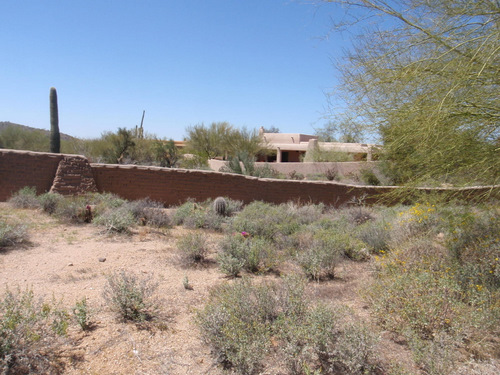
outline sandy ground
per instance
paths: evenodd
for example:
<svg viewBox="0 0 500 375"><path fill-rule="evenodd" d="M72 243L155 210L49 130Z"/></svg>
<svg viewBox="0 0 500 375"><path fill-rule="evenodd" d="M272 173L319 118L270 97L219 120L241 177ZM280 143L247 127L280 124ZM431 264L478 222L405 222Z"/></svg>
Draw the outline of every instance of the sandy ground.
<svg viewBox="0 0 500 375"><path fill-rule="evenodd" d="M99 228L92 225L63 225L51 217L34 210L15 211L29 225L30 245L0 252L0 294L8 287L32 288L35 294L47 300L56 299L69 309L85 296L92 312L93 329L84 333L76 324L72 324L68 334L68 344L64 354L67 358L65 374L223 374L222 370L213 362L208 348L201 340L199 332L193 321L196 310L202 308L207 298L210 288L221 283L233 282L220 273L215 264L196 269L182 267L179 262L175 244L177 239L186 234L186 229L177 227L161 233L144 227L136 228L132 235L104 235ZM165 317L165 324L148 329L142 329L133 324L120 322L104 301L102 293L107 283L106 276L121 269L152 277L159 283L158 294ZM369 319L367 307L356 292L371 276L371 262L360 263L346 263L339 272L340 279L319 283L310 283L308 293L313 297L327 302L340 302L354 308L362 318ZM400 360L403 348L391 341L384 340L385 353L380 353L387 361ZM207 238L214 244L220 234L206 232ZM186 290L182 285L186 275L194 290ZM0 211L12 210L6 203L0 203ZM280 374L279 369L274 368L265 374ZM215 257L215 246L210 257Z"/></svg>

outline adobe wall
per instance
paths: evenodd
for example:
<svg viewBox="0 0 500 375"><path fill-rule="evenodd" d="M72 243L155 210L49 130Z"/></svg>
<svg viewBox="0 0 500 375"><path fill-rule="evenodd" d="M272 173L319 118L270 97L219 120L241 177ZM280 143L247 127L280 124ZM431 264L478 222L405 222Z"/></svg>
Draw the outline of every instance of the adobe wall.
<svg viewBox="0 0 500 375"><path fill-rule="evenodd" d="M200 201L219 196L225 196L248 203L254 200L261 200L273 203L283 203L291 200L295 201L331 204L337 206L347 202L353 198L368 194L367 204L375 202L377 194L393 191L398 187L377 187L346 185L327 181L301 181L266 179L208 171L174 169L128 165L90 164L91 172L84 181L74 175L71 161L82 161L88 163L84 156L32 152L0 149L0 201L6 201L13 193L26 186L35 186L38 195L58 186L64 190L69 186L78 194L82 186L96 186L99 192L110 192L128 199L138 199L147 197L162 202L166 205L176 205L190 198ZM486 187L460 189L462 195L474 195L487 192L490 188ZM58 165L63 159L66 165L55 180ZM443 190L456 190L450 189L419 189L428 191ZM498 196L500 190L500 186L493 188Z"/></svg>
<svg viewBox="0 0 500 375"><path fill-rule="evenodd" d="M357 187L325 181L298 181L271 179L262 179L235 174L208 171L173 169L154 167L113 165L105 164L91 164L98 190L114 193L131 200L142 198L147 196L154 200L160 201L167 205L175 205L189 198L195 199L200 201L219 196L225 196L248 203L255 200L262 200L267 202L280 203L292 200L297 201L341 205L355 196L360 196L364 194L372 195L383 190L373 187ZM384 189L394 189L390 187Z"/></svg>
<svg viewBox="0 0 500 375"><path fill-rule="evenodd" d="M38 195L49 191L51 187L60 161L66 156L77 157L74 155L56 154L14 150L0 149L0 201L6 201L13 193L26 186L31 186L35 187Z"/></svg>

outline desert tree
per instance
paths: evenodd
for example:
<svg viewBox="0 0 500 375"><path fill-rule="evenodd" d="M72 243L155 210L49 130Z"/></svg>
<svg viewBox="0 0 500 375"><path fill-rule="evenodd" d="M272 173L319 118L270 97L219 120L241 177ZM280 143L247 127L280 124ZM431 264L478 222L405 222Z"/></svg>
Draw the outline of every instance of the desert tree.
<svg viewBox="0 0 500 375"><path fill-rule="evenodd" d="M384 145L386 166L396 183L420 183L431 180L456 183L498 183L500 177L500 2L496 0L331 0L326 2L335 3L342 14L334 27L338 30L348 30L355 35L353 46L338 65L341 72L341 91L353 118L362 119L365 127L378 134Z"/></svg>

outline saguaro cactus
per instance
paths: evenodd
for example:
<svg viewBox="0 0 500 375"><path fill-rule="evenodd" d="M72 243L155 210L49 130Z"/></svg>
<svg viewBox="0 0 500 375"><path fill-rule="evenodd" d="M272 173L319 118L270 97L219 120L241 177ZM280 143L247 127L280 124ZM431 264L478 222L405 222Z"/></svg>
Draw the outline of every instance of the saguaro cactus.
<svg viewBox="0 0 500 375"><path fill-rule="evenodd" d="M51 86L50 91L50 122L51 126L50 135L50 152L55 153L60 153L60 137L58 116L58 112L57 93L55 88Z"/></svg>

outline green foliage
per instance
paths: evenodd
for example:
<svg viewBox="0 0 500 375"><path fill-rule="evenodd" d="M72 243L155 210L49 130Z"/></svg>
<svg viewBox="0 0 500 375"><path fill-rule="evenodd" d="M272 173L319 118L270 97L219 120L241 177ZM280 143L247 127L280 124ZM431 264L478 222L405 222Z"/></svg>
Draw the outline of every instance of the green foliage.
<svg viewBox="0 0 500 375"><path fill-rule="evenodd" d="M36 195L36 187L30 187L26 186L15 193L10 197L8 201L13 207L18 208L36 208L40 207L40 203Z"/></svg>
<svg viewBox="0 0 500 375"><path fill-rule="evenodd" d="M389 3L377 0L353 0L343 10L341 30L361 22L354 29L355 46L348 52L344 63L340 68L343 79L342 86L344 97L348 98L349 112L364 121L367 127L379 133L384 145L383 157L386 161L387 171L395 182L415 185L431 180L455 184L497 184L500 177L500 159L498 153L500 99L497 94L500 83L498 59L494 57L500 46L497 23L500 11L497 3L489 1L425 1L411 0L403 2ZM347 4L343 0L328 3ZM373 25L386 25L381 30Z"/></svg>
<svg viewBox="0 0 500 375"><path fill-rule="evenodd" d="M360 171L360 175L362 182L368 185L377 186L379 186L381 183L379 179L375 173L370 169L361 169Z"/></svg>
<svg viewBox="0 0 500 375"><path fill-rule="evenodd" d="M103 292L103 297L112 309L117 312L122 320L140 323L153 319L156 312L156 305L153 296L158 284L152 280L152 277L146 278L140 278L131 272L122 270L107 276L107 283Z"/></svg>
<svg viewBox="0 0 500 375"><path fill-rule="evenodd" d="M231 230L238 232L247 232L252 236L259 236L271 240L275 240L277 235L289 235L295 232L299 227L298 215L293 211L288 209L286 205L280 205L276 206L259 201L254 201L243 208L243 209L234 219L231 224Z"/></svg>
<svg viewBox="0 0 500 375"><path fill-rule="evenodd" d="M128 205L124 205L117 208L111 208L106 210L101 214L97 216L93 219L93 223L98 226L104 226L108 233L113 232L121 233L128 232L130 227L135 223L134 217Z"/></svg>
<svg viewBox="0 0 500 375"><path fill-rule="evenodd" d="M202 124L187 128L187 152L195 155L202 161L218 157L226 159L239 153L253 157L263 150L260 137L257 132L244 129L238 130L233 128L233 126L226 122L218 122L206 127Z"/></svg>
<svg viewBox="0 0 500 375"><path fill-rule="evenodd" d="M26 225L21 224L17 223L9 223L2 218L0 218L0 249L2 249L10 246L14 246L28 241L28 234Z"/></svg>
<svg viewBox="0 0 500 375"><path fill-rule="evenodd" d="M60 153L60 139L59 124L58 111L57 92L55 88L51 86L49 98L50 104L50 152L55 153Z"/></svg>
<svg viewBox="0 0 500 375"><path fill-rule="evenodd" d="M159 140L155 140L153 144L153 149L155 160L159 163L161 167L165 167L172 168L177 166L181 156L179 149L175 145L174 141L171 139L167 141Z"/></svg>
<svg viewBox="0 0 500 375"><path fill-rule="evenodd" d="M103 135L103 138L109 143L111 147L106 149L103 154L105 162L114 164L119 163L123 163L125 159L129 154L132 150L135 145L133 138L132 132L124 128L118 128L117 134L109 132Z"/></svg>
<svg viewBox="0 0 500 375"><path fill-rule="evenodd" d="M64 198L63 196L57 193L54 193L48 192L38 196L38 200L44 212L45 212L51 215L55 213L57 209L58 206Z"/></svg>
<svg viewBox="0 0 500 375"><path fill-rule="evenodd" d="M92 324L90 319L90 315L89 308L87 304L87 300L85 296L84 298L80 299L82 300L76 302L73 311L74 316L78 324L83 331L86 331L90 329Z"/></svg>
<svg viewBox="0 0 500 375"><path fill-rule="evenodd" d="M328 150L322 149L319 145L312 150L308 150L304 159L304 161L311 162L342 162L353 161L353 156L345 152L332 150Z"/></svg>
<svg viewBox="0 0 500 375"><path fill-rule="evenodd" d="M263 273L269 271L277 265L278 261L277 251L272 243L268 240L261 238L253 238L248 236L246 232L224 236L219 245L220 249L217 259L221 271L230 276L235 277L239 275L242 270L254 273Z"/></svg>
<svg viewBox="0 0 500 375"><path fill-rule="evenodd" d="M210 199L200 203L196 203L192 201L189 201L178 207L173 217L173 225L182 225L189 229L201 228L219 231L221 230L227 218L218 215L212 208L212 202Z"/></svg>
<svg viewBox="0 0 500 375"><path fill-rule="evenodd" d="M178 240L176 244L179 250L180 254L180 258L183 265L187 266L191 266L203 263L206 259L208 251L207 243L206 238L203 234L199 233L190 233Z"/></svg>
<svg viewBox="0 0 500 375"><path fill-rule="evenodd" d="M35 129L27 129L16 126L8 126L0 130L0 147L8 149L27 150L41 152L49 152L50 148L49 143L49 136L46 131Z"/></svg>
<svg viewBox="0 0 500 375"><path fill-rule="evenodd" d="M62 344L60 337L66 334L69 318L67 312L54 303L45 303L35 298L34 293L28 289L24 291L18 290L14 292L7 289L0 303L0 367L6 373L12 374L23 373L28 368L30 374L40 374L55 373L61 370L57 358L57 353Z"/></svg>
<svg viewBox="0 0 500 375"><path fill-rule="evenodd" d="M452 374L455 364L464 360L461 350L467 351L473 349L474 354L487 358L493 354L494 349L486 344L485 340L496 340L500 318L499 294L500 286L498 275L500 252L498 237L500 229L496 208L487 209L455 206L441 207L429 204L419 204L401 211L386 227L391 233L390 250L380 248L377 260L377 276L366 290L366 297L371 303L375 315L384 328L402 334L408 341L418 364L429 374ZM438 234L429 228L436 227L443 232Z"/></svg>

